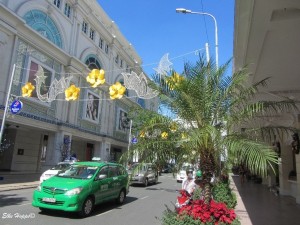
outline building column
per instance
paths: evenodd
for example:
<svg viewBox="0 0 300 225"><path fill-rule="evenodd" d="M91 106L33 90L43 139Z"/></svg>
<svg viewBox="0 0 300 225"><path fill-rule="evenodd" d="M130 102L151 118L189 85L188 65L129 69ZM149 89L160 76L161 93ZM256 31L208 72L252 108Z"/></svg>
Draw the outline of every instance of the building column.
<svg viewBox="0 0 300 225"><path fill-rule="evenodd" d="M93 157L101 157L99 158L103 159L102 154L102 142L97 142L94 144L94 148Z"/></svg>
<svg viewBox="0 0 300 225"><path fill-rule="evenodd" d="M110 158L110 152L111 144L108 142L105 141L101 142L101 145L100 156L103 161L108 161Z"/></svg>
<svg viewBox="0 0 300 225"><path fill-rule="evenodd" d="M290 146L288 145L284 145L286 146L282 146L281 156L279 159L279 163L278 168L279 166L279 175L280 193L282 195L289 195L290 190L290 186L288 180L288 176L291 169L291 165L290 167L291 161Z"/></svg>
<svg viewBox="0 0 300 225"><path fill-rule="evenodd" d="M54 136L54 140L52 141L53 145L51 149L53 149L52 154L52 156L50 160L55 164L56 164L61 161L62 161L66 158L70 158L71 151L71 147L72 135L64 132L56 132Z"/></svg>

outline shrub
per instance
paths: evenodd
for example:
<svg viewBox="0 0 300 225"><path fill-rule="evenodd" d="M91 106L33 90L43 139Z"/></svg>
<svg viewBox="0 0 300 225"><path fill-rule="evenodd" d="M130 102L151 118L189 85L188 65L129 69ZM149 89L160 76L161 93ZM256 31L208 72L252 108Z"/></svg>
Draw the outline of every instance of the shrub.
<svg viewBox="0 0 300 225"><path fill-rule="evenodd" d="M232 209L236 207L237 201L236 196L232 191L229 186L229 182L225 183L221 182L217 182L214 186L212 190L213 198L216 202L221 202L225 203L228 208Z"/></svg>
<svg viewBox="0 0 300 225"><path fill-rule="evenodd" d="M240 225L240 221L236 217L234 210L237 203L236 196L232 191L229 186L229 181L224 176L224 179L220 179L220 181L216 183L212 189L213 200L209 204L205 204L201 197L203 193L201 188L197 188L194 192L190 204L183 206L175 211L170 210L169 208L165 211L162 219L163 225L182 225L186 224L193 225L229 225L227 224L236 225ZM185 191L181 191L181 197L185 197L184 195Z"/></svg>

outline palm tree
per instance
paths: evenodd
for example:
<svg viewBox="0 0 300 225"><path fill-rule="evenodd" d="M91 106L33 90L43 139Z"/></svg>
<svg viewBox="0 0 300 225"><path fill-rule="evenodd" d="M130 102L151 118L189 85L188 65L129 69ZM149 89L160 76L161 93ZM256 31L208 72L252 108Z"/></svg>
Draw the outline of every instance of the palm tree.
<svg viewBox="0 0 300 225"><path fill-rule="evenodd" d="M273 168L272 164L277 162L278 157L270 143L275 134L288 134L295 129L291 127L275 126L270 125L266 126L262 123L266 117L272 117L285 111L290 112L297 109L295 103L288 99L283 98L272 101L264 98L259 95L262 90L266 87L268 78L253 84L249 84L248 80L250 75L245 67L231 76L226 75L230 61L225 64L218 69L215 68L214 64L208 64L201 58L194 66L186 62L184 72L180 75L174 71L170 71L170 75L157 75L155 78L155 86L160 93L161 104L176 115L179 120L175 121L160 115L153 115L152 118L146 121L141 125L140 129L147 130L159 127L170 127L170 124L176 122L178 128L175 134L162 142L162 140L147 140L148 145L153 145L153 143L176 143L177 147L180 146L180 150L183 154L178 153L178 148L172 148L173 152L177 152L177 157L187 154L191 156L191 151L196 152L200 159L200 166L202 171L205 184L205 198L206 204L211 200L211 190L210 179L219 167L220 156L228 154L236 159L239 163L243 163L250 171L261 176L265 176L269 167ZM187 138L184 139L178 134L183 132L187 133Z"/></svg>

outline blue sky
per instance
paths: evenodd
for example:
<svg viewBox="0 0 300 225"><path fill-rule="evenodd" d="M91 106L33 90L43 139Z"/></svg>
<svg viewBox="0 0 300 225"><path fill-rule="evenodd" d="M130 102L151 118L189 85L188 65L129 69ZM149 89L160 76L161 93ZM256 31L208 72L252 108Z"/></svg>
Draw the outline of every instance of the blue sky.
<svg viewBox="0 0 300 225"><path fill-rule="evenodd" d="M157 67L160 60L164 54L169 53L169 59L173 64L172 68L181 73L183 69L184 62L194 62L198 59L194 52L201 48L200 52L205 55L205 43L209 43L209 49L210 55L215 61L215 26L212 17L195 14L186 14L176 13L175 8L184 8L189 9L195 12L204 12L212 14L217 19L219 50L219 65L221 65L233 57L233 37L234 15L234 0L130 0L126 1L122 0L98 0L98 2L112 20L116 23L123 34L126 38L133 46L142 59L144 71L150 76L156 72L152 69Z"/></svg>

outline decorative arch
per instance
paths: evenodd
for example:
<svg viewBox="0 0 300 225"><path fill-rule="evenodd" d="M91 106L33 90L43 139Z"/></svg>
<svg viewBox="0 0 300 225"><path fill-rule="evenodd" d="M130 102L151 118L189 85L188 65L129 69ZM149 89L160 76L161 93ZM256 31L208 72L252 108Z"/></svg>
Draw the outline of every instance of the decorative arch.
<svg viewBox="0 0 300 225"><path fill-rule="evenodd" d="M33 28L35 30L50 41L62 49L63 45L61 35L54 21L45 13L39 10L34 9L36 10L31 10L26 13L23 17L23 18L26 22L26 24Z"/></svg>
<svg viewBox="0 0 300 225"><path fill-rule="evenodd" d="M85 59L84 62L88 67L88 68L92 70L93 69L101 69L103 68L101 63L97 56L93 54L88 55Z"/></svg>

